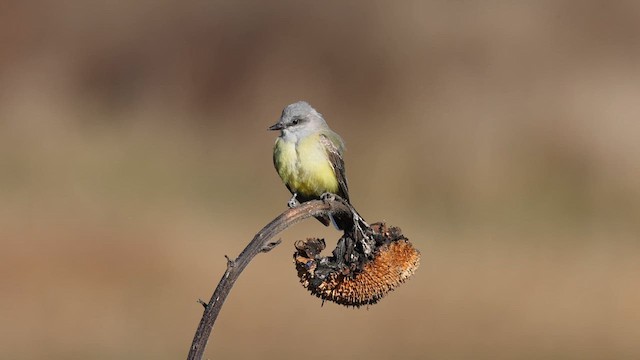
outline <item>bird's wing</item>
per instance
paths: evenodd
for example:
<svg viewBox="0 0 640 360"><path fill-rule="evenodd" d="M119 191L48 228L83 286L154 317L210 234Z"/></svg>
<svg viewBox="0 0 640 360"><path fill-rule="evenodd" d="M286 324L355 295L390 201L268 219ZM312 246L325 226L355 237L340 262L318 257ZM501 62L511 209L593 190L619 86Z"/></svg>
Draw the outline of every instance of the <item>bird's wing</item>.
<svg viewBox="0 0 640 360"><path fill-rule="evenodd" d="M343 157L344 144L341 138L336 133L330 132L332 133L320 134L320 140L323 145L338 182L339 188L339 193L337 194L349 202L349 198L348 187Z"/></svg>

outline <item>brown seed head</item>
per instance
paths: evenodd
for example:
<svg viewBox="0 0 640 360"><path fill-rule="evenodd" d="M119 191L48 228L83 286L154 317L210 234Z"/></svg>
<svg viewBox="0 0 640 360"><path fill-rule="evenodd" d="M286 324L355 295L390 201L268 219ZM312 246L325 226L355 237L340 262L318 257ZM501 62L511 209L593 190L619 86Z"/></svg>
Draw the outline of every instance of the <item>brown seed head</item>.
<svg viewBox="0 0 640 360"><path fill-rule="evenodd" d="M354 241L346 241L345 236L338 243L338 247L333 251L333 256L325 257L320 257L319 253L325 248L324 240L320 239L309 239L295 243L297 251L293 254L299 277L302 285L315 295L325 300L329 300L343 305L357 307L376 303L386 294L393 290L406 280L411 277L419 266L420 254L402 234L399 228L388 228L383 224L373 224L372 229L372 235L375 239L373 258L367 258L362 252L362 248L355 245ZM336 254L356 254L346 259Z"/></svg>

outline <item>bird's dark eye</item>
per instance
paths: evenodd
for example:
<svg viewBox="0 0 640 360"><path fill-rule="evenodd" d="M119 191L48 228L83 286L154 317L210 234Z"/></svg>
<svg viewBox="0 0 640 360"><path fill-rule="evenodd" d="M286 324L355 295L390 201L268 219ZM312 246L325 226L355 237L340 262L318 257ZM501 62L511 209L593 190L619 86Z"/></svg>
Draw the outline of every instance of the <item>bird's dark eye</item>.
<svg viewBox="0 0 640 360"><path fill-rule="evenodd" d="M293 125L297 125L298 124L300 120L298 118L294 118L296 119L293 119L292 123Z"/></svg>

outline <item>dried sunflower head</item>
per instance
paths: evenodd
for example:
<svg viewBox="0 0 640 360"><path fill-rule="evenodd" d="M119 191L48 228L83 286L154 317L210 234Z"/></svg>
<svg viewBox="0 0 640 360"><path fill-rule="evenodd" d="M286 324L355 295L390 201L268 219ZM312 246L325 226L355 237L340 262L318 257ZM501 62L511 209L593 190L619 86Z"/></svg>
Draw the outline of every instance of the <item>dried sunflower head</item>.
<svg viewBox="0 0 640 360"><path fill-rule="evenodd" d="M346 233L339 241L331 256L321 257L320 252L326 248L325 240L313 238L296 242L295 247L294 260L301 283L314 295L324 300L332 301L342 305L358 307L375 303L406 280L411 277L419 265L420 253L402 234L401 230L396 227L389 228L383 223L376 223L366 232L370 240L366 246L361 245L363 240L354 241L351 234Z"/></svg>

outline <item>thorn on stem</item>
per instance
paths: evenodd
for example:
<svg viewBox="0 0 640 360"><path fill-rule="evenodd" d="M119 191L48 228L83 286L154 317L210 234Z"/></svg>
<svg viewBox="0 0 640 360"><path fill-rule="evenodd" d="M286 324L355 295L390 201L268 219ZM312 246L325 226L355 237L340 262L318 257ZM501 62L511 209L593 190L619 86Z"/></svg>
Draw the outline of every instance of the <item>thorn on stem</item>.
<svg viewBox="0 0 640 360"><path fill-rule="evenodd" d="M279 240L269 242L262 247L261 252L266 253L270 251L280 244L281 243L281 239L277 239Z"/></svg>
<svg viewBox="0 0 640 360"><path fill-rule="evenodd" d="M226 254L225 257L227 261L227 267L228 269L234 267L235 263L235 261L230 259Z"/></svg>
<svg viewBox="0 0 640 360"><path fill-rule="evenodd" d="M206 309L208 305L206 302L201 299L198 299L197 303L198 302L200 304Z"/></svg>

